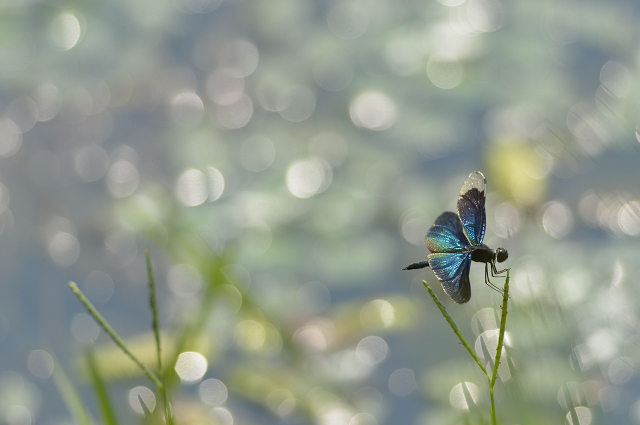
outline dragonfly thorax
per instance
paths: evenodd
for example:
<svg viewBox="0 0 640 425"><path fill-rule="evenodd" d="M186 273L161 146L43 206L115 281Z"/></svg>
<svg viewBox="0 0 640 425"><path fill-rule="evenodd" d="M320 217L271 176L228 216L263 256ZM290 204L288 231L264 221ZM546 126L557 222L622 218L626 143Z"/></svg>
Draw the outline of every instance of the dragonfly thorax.
<svg viewBox="0 0 640 425"><path fill-rule="evenodd" d="M479 244L481 245L471 246L467 248L471 253L471 259L476 262L491 263L496 261L500 263L504 261L508 258L508 252L503 248L498 248L495 252L490 248L483 244Z"/></svg>
<svg viewBox="0 0 640 425"><path fill-rule="evenodd" d="M469 247L471 251L471 260L477 262L489 263L494 261L495 255L494 251L490 248L483 244L478 245Z"/></svg>

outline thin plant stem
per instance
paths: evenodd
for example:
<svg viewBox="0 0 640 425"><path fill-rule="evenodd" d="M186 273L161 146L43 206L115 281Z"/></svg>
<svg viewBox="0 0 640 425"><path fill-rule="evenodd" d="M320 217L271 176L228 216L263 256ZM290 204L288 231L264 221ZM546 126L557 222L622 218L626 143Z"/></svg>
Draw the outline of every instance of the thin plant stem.
<svg viewBox="0 0 640 425"><path fill-rule="evenodd" d="M75 419L73 422L79 425L91 425L95 423L86 407L80 394L71 382L71 381L55 357L54 358L54 367L52 376L53 381L59 392L69 412Z"/></svg>
<svg viewBox="0 0 640 425"><path fill-rule="evenodd" d="M509 269L507 269L503 295L503 300L501 309L502 311L499 335L495 360L494 362L493 375L490 381L491 411L492 425L496 425L496 419L494 397L494 388L498 373L498 369L500 364L504 339L505 330L507 313L509 285Z"/></svg>
<svg viewBox="0 0 640 425"><path fill-rule="evenodd" d="M83 304L93 317L111 337L114 341L123 351L127 355L135 362L138 366L154 383L161 391L164 386L155 373L152 371L133 354L122 339L118 335L92 304L86 297L74 282L69 282L70 288Z"/></svg>
<svg viewBox="0 0 640 425"><path fill-rule="evenodd" d="M87 349L85 357L87 361L89 372L100 408L102 415L103 421L105 425L118 425L118 423L113 406L110 399L105 381L98 366L92 349Z"/></svg>
<svg viewBox="0 0 640 425"><path fill-rule="evenodd" d="M433 291L429 286L425 280L423 283L428 290L435 303L440 310L442 314L460 340L463 345L476 362L480 368L485 374L489 380L490 383L492 381L488 372L475 352L470 345L446 310L446 308L442 305Z"/></svg>
<svg viewBox="0 0 640 425"><path fill-rule="evenodd" d="M457 326L426 281L422 281L429 292L432 298L444 317L469 353L484 373L488 380L490 395L491 408L490 412L491 416L491 424L496 425L497 421L495 408L494 393L494 387L497 379L498 369L502 352L506 322L509 286L509 271L507 268L503 296L502 311L496 357L494 361L494 367L491 376L486 368Z"/></svg>
<svg viewBox="0 0 640 425"><path fill-rule="evenodd" d="M161 344L159 326L157 303L157 296L154 271L151 256L149 250L144 250L145 254L150 292L150 304L152 312L152 323L157 349L157 357L158 375L159 379L162 383L162 385L159 389L162 395L165 412L166 420L169 425L173 423L170 407L167 387L166 387L161 354Z"/></svg>
<svg viewBox="0 0 640 425"><path fill-rule="evenodd" d="M146 260L150 293L150 305L152 312L152 326L155 337L155 339L157 350L157 354L158 376L161 381L163 377L163 373L161 351L161 347L157 306L157 300L155 278L153 270L153 266L149 250L145 250L144 252Z"/></svg>

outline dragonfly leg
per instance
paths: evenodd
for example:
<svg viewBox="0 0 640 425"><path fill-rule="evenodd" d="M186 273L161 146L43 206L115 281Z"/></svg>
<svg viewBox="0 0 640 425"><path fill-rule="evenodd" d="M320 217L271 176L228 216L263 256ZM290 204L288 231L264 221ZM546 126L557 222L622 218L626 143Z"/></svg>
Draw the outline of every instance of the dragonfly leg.
<svg viewBox="0 0 640 425"><path fill-rule="evenodd" d="M491 271L492 277L495 277L500 275L508 270L510 270L511 269L507 268L498 271L496 266L494 262L491 262Z"/></svg>
<svg viewBox="0 0 640 425"><path fill-rule="evenodd" d="M504 290L498 287L491 282L489 276L489 265L485 263L485 283L491 288L500 293L504 293Z"/></svg>

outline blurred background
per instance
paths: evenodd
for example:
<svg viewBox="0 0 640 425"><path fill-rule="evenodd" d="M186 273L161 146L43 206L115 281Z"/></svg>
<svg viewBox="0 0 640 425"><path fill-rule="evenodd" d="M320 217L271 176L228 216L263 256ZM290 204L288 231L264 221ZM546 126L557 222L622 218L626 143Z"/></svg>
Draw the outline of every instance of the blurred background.
<svg viewBox="0 0 640 425"><path fill-rule="evenodd" d="M0 12L0 424L75 424L55 383L56 373L66 373L97 422L101 423L93 388L82 365L87 347L94 350L122 423L142 423L140 396L150 409L157 404L152 384L123 356L70 291L66 283L73 279L138 355L153 366L154 350L143 249L150 249L155 265L165 352L177 356L176 371L182 382L173 395L178 424L440 425L488 423L489 403L487 381L435 307L421 281L427 279L480 356L488 362L496 341L500 295L483 284L483 265L471 266L472 298L467 305L452 304L430 270L400 271L405 265L426 259L424 233L442 211L454 210L460 188L470 171L483 170L488 180L486 244L508 249L512 285L505 355L496 388L497 411L504 424L640 424L640 290L637 277L640 270L640 148L636 127L640 118L640 6L633 1L401 0L115 0L109 2L2 0Z"/></svg>

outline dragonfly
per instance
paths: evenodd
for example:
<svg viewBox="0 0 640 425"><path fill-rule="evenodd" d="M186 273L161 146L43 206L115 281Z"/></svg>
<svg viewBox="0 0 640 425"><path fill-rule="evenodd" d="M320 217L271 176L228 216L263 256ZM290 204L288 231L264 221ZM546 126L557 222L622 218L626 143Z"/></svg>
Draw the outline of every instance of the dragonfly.
<svg viewBox="0 0 640 425"><path fill-rule="evenodd" d="M462 304L468 302L471 297L471 287L469 277L470 266L472 261L485 263L485 284L500 292L500 288L491 283L490 277L497 277L508 269L497 270L496 263L503 263L508 257L508 252L503 248L492 249L482 243L486 228L485 196L486 192L486 178L480 171L474 171L468 177L462 186L457 204L457 213L447 211L438 216L431 228L427 232L425 237L426 245L430 252L427 256L427 261L410 264L402 270L411 270L431 267L436 277L442 285L444 291L455 303Z"/></svg>

